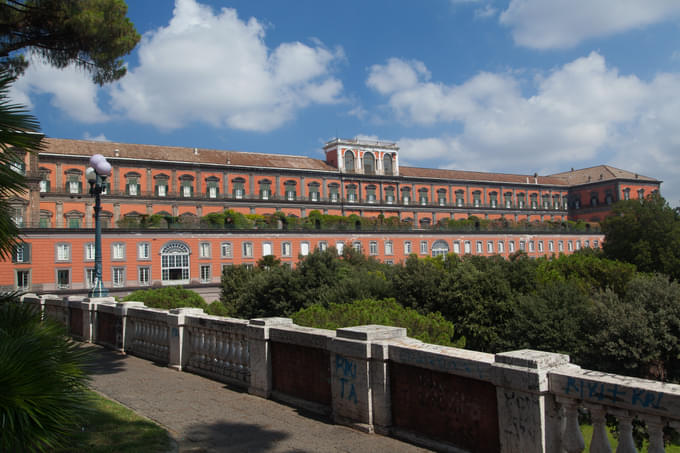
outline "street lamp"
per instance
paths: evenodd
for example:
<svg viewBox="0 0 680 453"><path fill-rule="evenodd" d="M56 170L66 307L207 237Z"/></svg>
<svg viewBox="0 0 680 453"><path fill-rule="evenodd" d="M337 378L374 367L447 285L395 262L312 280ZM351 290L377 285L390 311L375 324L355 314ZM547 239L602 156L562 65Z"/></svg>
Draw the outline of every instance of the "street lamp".
<svg viewBox="0 0 680 453"><path fill-rule="evenodd" d="M95 280L93 286L88 295L90 298L107 296L108 292L104 287L102 279L102 256L101 233L101 223L100 219L101 203L100 196L105 186L106 179L111 173L111 166L103 155L99 154L94 154L90 160L90 164L85 173L90 186L90 194L95 196L94 216L95 218Z"/></svg>

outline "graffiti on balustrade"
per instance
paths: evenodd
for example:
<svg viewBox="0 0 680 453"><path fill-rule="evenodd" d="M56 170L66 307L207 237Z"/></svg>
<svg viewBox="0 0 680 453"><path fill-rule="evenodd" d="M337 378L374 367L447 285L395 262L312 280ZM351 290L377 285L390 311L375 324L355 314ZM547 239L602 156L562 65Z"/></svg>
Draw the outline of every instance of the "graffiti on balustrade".
<svg viewBox="0 0 680 453"><path fill-rule="evenodd" d="M356 381L357 375L357 366L356 362L339 354L336 354L335 363L335 374L338 378L340 383L340 398L357 403Z"/></svg>
<svg viewBox="0 0 680 453"><path fill-rule="evenodd" d="M424 365L435 370L445 372L457 372L466 374L484 380L490 378L489 373L490 365L483 362L478 362L467 360L461 360L446 356L436 355L419 350L409 349L403 349L399 350L399 360L412 365Z"/></svg>
<svg viewBox="0 0 680 453"><path fill-rule="evenodd" d="M573 395L578 394L581 399L595 399L599 401L608 400L614 402L618 402L640 407L645 408L663 409L660 404L664 394L642 388L624 387L617 384L609 384L589 381L572 377L568 377L564 389L564 393L568 395Z"/></svg>

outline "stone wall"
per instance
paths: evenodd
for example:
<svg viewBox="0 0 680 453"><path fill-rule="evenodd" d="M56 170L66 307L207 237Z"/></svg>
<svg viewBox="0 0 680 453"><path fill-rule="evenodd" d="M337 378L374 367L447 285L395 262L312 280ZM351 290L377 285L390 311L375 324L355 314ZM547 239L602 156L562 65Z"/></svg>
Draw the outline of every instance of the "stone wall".
<svg viewBox="0 0 680 453"><path fill-rule="evenodd" d="M345 328L334 331L296 326L287 317L244 320L206 315L199 309L158 310L145 307L139 302L115 303L112 298L90 299L27 295L21 299L69 328L76 337L161 363L179 370L192 372L248 389L249 393L282 401L331 416L334 421L362 430L402 438L440 451L499 452L507 453L558 452L582 452L584 443L578 424L578 411L589 410L594 425L591 451L610 451L605 428L605 415L615 416L619 422L619 451L634 452L631 422L635 418L646 423L650 436L650 452L663 451L663 428L680 428L680 386L585 370L570 363L567 355L528 350L491 354L427 344L407 337L405 329L374 325Z"/></svg>

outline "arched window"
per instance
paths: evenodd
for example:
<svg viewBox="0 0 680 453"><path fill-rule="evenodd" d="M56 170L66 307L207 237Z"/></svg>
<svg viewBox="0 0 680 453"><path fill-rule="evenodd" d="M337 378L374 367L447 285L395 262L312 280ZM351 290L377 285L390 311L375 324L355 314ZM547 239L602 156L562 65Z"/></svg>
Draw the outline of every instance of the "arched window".
<svg viewBox="0 0 680 453"><path fill-rule="evenodd" d="M363 157L363 160L364 174L374 174L375 172L375 158L372 153L366 152Z"/></svg>
<svg viewBox="0 0 680 453"><path fill-rule="evenodd" d="M345 171L348 172L353 172L355 168L354 154L352 151L346 150L344 156L344 161Z"/></svg>
<svg viewBox="0 0 680 453"><path fill-rule="evenodd" d="M433 243L432 248L432 256L434 257L439 256L443 256L445 257L449 252L449 247L446 241L442 240L438 240Z"/></svg>
<svg viewBox="0 0 680 453"><path fill-rule="evenodd" d="M189 259L190 251L189 247L185 243L178 241L170 241L162 247L160 252L161 256L161 260L162 278L163 284L185 284L189 283L190 275Z"/></svg>
<svg viewBox="0 0 680 453"><path fill-rule="evenodd" d="M383 159L383 164L384 174L387 175L391 176L393 173L393 162L392 155L390 154L385 154L385 155Z"/></svg>

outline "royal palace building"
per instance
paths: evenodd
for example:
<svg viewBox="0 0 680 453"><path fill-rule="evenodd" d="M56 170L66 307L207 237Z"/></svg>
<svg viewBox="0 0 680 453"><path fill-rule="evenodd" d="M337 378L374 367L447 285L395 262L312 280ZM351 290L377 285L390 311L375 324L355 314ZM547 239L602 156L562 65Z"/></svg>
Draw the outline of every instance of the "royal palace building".
<svg viewBox="0 0 680 453"><path fill-rule="evenodd" d="M582 247L599 247L603 238L597 226L618 199L642 198L658 190L662 181L604 165L545 176L420 168L399 165L399 149L396 143L335 139L324 145L325 160L299 156L47 138L40 154L26 154L24 165L15 169L26 174L30 189L24 197L10 200L14 220L22 229L24 244L16 249L11 259L0 263L0 288L41 293L86 294L94 275L94 204L85 175L91 155L103 154L114 168L102 196L103 280L110 292L122 294L141 287L182 284L213 298L218 292L222 267L239 264L254 265L262 256L272 255L291 265L316 248L352 247L385 262L399 263L409 255L432 256L450 253L506 256L521 250L534 257L573 252ZM307 219L321 215L375 220L370 228L358 220L348 228L327 228L317 222L310 228L287 227L286 219ZM251 227L218 226L204 221L208 216L230 210L254 220ZM279 219L275 226L256 221L274 215ZM456 228L456 221L471 219L466 228ZM161 225L149 223L147 219L162 219Z"/></svg>

